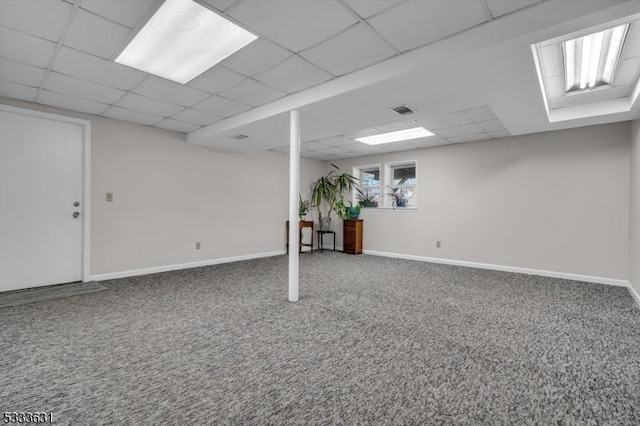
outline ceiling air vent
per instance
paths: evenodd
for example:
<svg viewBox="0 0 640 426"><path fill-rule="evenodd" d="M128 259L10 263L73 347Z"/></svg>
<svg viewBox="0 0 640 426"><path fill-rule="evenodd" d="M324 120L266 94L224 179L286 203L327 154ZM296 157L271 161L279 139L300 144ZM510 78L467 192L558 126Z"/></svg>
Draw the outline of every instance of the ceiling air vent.
<svg viewBox="0 0 640 426"><path fill-rule="evenodd" d="M243 134L238 134L230 137L233 139L240 140L247 138L248 138L248 136Z"/></svg>
<svg viewBox="0 0 640 426"><path fill-rule="evenodd" d="M403 105L391 108L391 110L399 114L404 116L414 114L415 110L406 105Z"/></svg>

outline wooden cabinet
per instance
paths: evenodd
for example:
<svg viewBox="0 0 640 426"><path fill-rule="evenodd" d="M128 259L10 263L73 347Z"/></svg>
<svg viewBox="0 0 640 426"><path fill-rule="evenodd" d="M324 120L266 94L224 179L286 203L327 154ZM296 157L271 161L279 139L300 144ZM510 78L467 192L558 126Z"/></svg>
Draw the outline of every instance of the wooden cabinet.
<svg viewBox="0 0 640 426"><path fill-rule="evenodd" d="M343 250L345 253L356 254L361 254L363 249L363 219L345 219L343 222Z"/></svg>

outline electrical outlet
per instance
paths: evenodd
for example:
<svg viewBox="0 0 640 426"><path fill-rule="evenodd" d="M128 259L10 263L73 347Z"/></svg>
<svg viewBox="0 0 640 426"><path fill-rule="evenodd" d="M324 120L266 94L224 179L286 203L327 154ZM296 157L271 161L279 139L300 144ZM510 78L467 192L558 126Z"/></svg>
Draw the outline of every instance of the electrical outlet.
<svg viewBox="0 0 640 426"><path fill-rule="evenodd" d="M107 203L108 202L113 202L113 193L109 192L107 192L105 198Z"/></svg>
<svg viewBox="0 0 640 426"><path fill-rule="evenodd" d="M441 248L441 241L436 241L436 248Z"/></svg>
<svg viewBox="0 0 640 426"><path fill-rule="evenodd" d="M200 242L196 242L195 245L195 249L198 250L201 248L201 244Z"/></svg>

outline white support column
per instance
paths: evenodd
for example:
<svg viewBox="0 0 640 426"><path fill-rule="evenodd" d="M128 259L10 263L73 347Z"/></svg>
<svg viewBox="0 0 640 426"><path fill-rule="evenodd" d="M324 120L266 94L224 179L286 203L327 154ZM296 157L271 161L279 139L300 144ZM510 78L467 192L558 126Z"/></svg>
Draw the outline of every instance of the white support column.
<svg viewBox="0 0 640 426"><path fill-rule="evenodd" d="M289 279L288 287L289 293L289 301L293 302L298 301L299 275L299 214L298 207L300 167L300 116L297 110L290 111L290 168L289 173L290 177L289 196Z"/></svg>

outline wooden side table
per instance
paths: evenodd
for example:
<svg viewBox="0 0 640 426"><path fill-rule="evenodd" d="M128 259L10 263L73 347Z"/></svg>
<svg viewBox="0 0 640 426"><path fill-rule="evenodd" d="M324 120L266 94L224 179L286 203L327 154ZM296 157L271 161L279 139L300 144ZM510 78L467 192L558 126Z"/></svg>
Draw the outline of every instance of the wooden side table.
<svg viewBox="0 0 640 426"><path fill-rule="evenodd" d="M298 225L299 231L299 252L302 252L302 246L310 247L310 253L313 253L313 235L314 221L299 221ZM303 236L303 228L311 228L311 243L304 243L302 238ZM289 252L289 222L287 219L286 224L286 243L287 255Z"/></svg>
<svg viewBox="0 0 640 426"><path fill-rule="evenodd" d="M361 254L363 251L363 219L344 219L343 224L343 252L353 254Z"/></svg>

